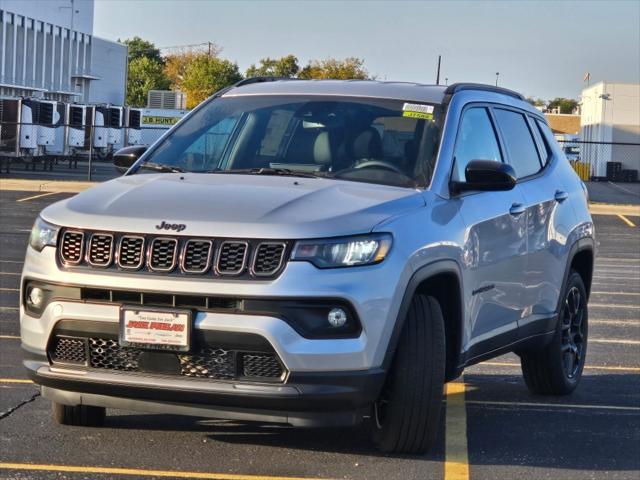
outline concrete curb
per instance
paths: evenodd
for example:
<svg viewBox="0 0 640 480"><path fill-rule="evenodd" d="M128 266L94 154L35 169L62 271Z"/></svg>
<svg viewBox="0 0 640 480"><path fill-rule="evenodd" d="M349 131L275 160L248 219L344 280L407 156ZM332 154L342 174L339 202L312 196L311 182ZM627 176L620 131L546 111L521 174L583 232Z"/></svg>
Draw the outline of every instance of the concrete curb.
<svg viewBox="0 0 640 480"><path fill-rule="evenodd" d="M61 192L78 193L97 184L97 182L75 181L42 180L22 179L0 179L0 190L15 191L48 192Z"/></svg>

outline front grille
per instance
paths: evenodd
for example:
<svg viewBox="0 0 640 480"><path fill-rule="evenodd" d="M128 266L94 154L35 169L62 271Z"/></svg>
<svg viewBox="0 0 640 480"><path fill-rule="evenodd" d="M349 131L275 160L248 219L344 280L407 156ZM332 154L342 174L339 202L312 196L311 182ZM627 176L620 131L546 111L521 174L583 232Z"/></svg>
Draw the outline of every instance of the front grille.
<svg viewBox="0 0 640 480"><path fill-rule="evenodd" d="M66 230L62 236L60 253L63 263L74 265L80 263L82 258L84 234L81 232Z"/></svg>
<svg viewBox="0 0 640 480"><path fill-rule="evenodd" d="M282 376L283 371L280 364L274 355L266 354L257 354L247 353L242 355L243 376L248 377L260 377L277 378Z"/></svg>
<svg viewBox="0 0 640 480"><path fill-rule="evenodd" d="M142 266L144 259L144 238L139 236L123 236L120 241L118 256L118 265L123 268L130 269L137 269Z"/></svg>
<svg viewBox="0 0 640 480"><path fill-rule="evenodd" d="M223 379L231 379L235 378L236 374L235 364L233 352L219 348L213 348L207 347L202 350L196 355L179 355L181 371L181 375L198 378Z"/></svg>
<svg viewBox="0 0 640 480"><path fill-rule="evenodd" d="M113 249L113 235L109 234L93 234L89 242L88 262L93 266L106 267L110 265L112 259Z"/></svg>
<svg viewBox="0 0 640 480"><path fill-rule="evenodd" d="M69 267L79 266L118 270L141 271L147 273L181 275L201 275L224 276L236 279L262 279L279 275L283 269L289 250L289 243L285 241L265 241L259 240L190 238L182 236L160 236L125 233L111 233L96 231L83 231L68 229L63 229L60 234L58 253L62 266Z"/></svg>
<svg viewBox="0 0 640 480"><path fill-rule="evenodd" d="M212 242L207 240L188 240L185 244L183 262L182 267L185 272L190 273L204 273L209 267L212 250Z"/></svg>
<svg viewBox="0 0 640 480"><path fill-rule="evenodd" d="M273 275L280 267L283 260L285 248L285 244L281 243L261 243L257 250L253 265L253 272L257 275Z"/></svg>
<svg viewBox="0 0 640 480"><path fill-rule="evenodd" d="M239 380L246 379L256 381L282 382L285 371L275 352L245 352L216 346L204 345L187 354L181 354L170 352L152 352L153 355L177 358L175 374L162 371L158 373L210 380ZM139 348L121 347L115 338L87 337L71 337L59 335L54 337L49 348L49 357L52 364L73 364L86 367L124 372L141 372L140 364L142 355L149 355ZM153 365L146 365L143 373L152 373Z"/></svg>
<svg viewBox="0 0 640 480"><path fill-rule="evenodd" d="M176 239L160 237L152 240L150 250L150 255L148 265L151 270L169 272L174 268L176 263L177 241Z"/></svg>
<svg viewBox="0 0 640 480"><path fill-rule="evenodd" d="M55 340L50 352L50 356L52 361L56 362L86 365L86 341L82 338L58 336Z"/></svg>
<svg viewBox="0 0 640 480"><path fill-rule="evenodd" d="M247 243L227 241L222 243L217 263L217 269L220 274L225 275L236 275L242 273L245 267L248 247Z"/></svg>

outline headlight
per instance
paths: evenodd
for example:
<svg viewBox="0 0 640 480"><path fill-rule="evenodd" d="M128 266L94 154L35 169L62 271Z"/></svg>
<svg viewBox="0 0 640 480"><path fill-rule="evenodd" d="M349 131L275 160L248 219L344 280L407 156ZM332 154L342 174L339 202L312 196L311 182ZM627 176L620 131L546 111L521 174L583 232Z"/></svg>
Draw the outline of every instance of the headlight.
<svg viewBox="0 0 640 480"><path fill-rule="evenodd" d="M386 257L391 248L392 238L390 234L374 234L368 235L343 238L316 240L306 240L296 242L291 259L295 261L309 261L319 268L330 268L365 265L379 263Z"/></svg>
<svg viewBox="0 0 640 480"><path fill-rule="evenodd" d="M29 245L37 251L41 251L46 246L55 246L59 229L59 227L50 224L38 217L35 222L30 235Z"/></svg>

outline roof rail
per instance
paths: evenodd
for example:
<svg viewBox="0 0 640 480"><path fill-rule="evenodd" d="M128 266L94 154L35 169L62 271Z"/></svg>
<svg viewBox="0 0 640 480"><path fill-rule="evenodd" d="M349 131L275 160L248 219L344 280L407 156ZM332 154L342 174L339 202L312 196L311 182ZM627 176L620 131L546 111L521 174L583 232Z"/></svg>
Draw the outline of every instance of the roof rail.
<svg viewBox="0 0 640 480"><path fill-rule="evenodd" d="M284 80L295 80L289 77L265 76L255 76L257 77L252 77L241 80L233 85L233 87L239 87L248 85L256 83L260 83L277 81Z"/></svg>
<svg viewBox="0 0 640 480"><path fill-rule="evenodd" d="M444 93L453 95L458 92L468 90L476 90L504 94L521 100L525 100L525 97L519 93L512 90L496 86L482 84L470 83L455 83L449 86L448 86Z"/></svg>

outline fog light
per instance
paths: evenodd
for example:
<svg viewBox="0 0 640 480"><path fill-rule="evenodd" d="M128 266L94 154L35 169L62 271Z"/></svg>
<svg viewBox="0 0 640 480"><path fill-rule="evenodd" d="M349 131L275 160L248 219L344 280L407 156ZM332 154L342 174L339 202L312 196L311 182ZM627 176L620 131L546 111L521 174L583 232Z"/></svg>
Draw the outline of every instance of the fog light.
<svg viewBox="0 0 640 480"><path fill-rule="evenodd" d="M37 308L41 307L44 300L44 293L42 289L37 287L34 287L30 289L28 296L28 300L30 304Z"/></svg>
<svg viewBox="0 0 640 480"><path fill-rule="evenodd" d="M345 325L347 320L347 314L343 309L339 308L334 308L329 311L328 316L328 322L334 327L341 327Z"/></svg>

